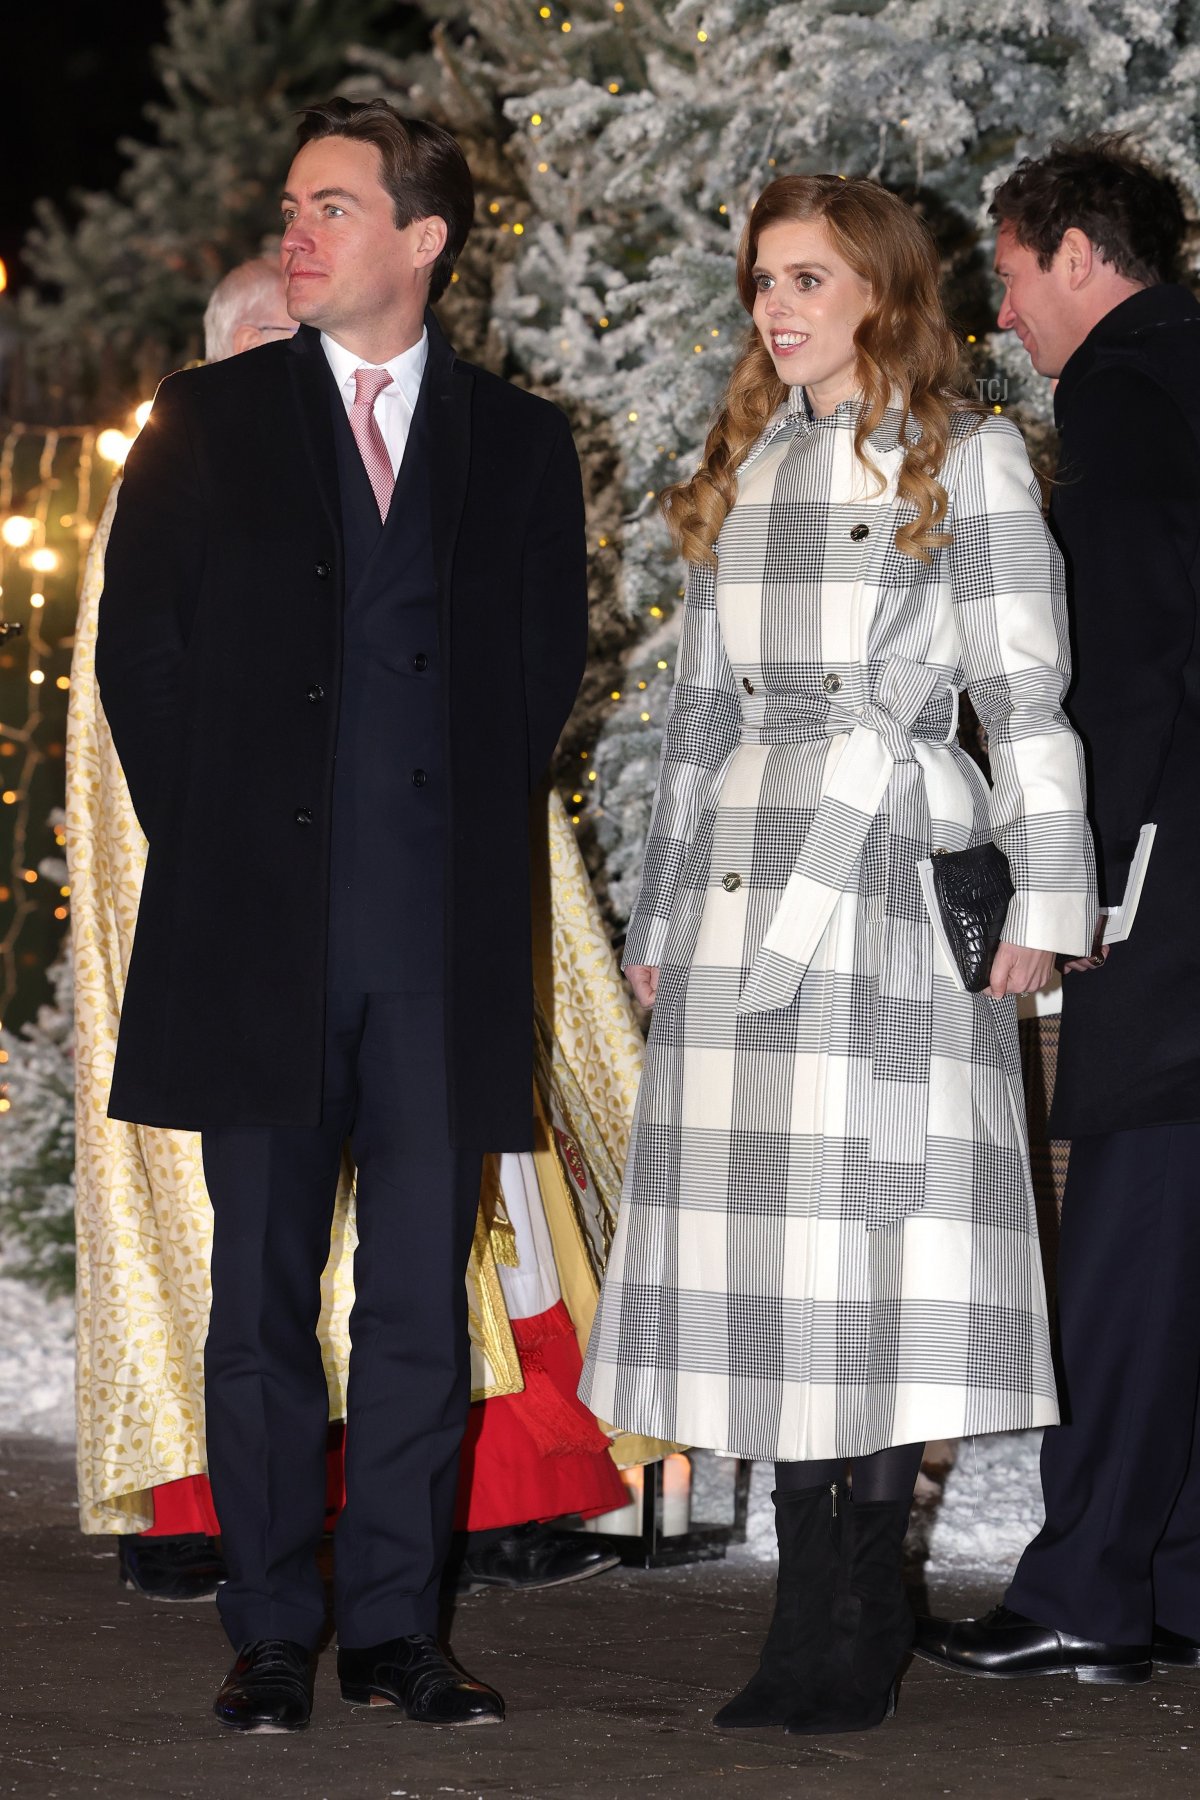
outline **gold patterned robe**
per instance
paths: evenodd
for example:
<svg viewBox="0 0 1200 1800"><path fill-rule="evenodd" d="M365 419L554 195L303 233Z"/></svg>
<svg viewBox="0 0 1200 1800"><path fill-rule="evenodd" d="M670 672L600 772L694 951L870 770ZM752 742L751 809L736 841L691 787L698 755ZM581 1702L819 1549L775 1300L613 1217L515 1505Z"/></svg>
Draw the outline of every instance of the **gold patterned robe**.
<svg viewBox="0 0 1200 1800"><path fill-rule="evenodd" d="M77 1266L77 1435L80 1518L85 1533L136 1532L152 1524L154 1487L205 1471L202 1355L208 1320L211 1219L197 1134L132 1125L106 1116L119 1017L147 850L100 704L93 663L103 562L119 482L99 524L85 571L76 629L67 744L67 838L76 980ZM642 1039L562 803L551 792L536 884L535 964L539 1025L535 1163L563 1296L583 1349L587 1340L613 1224L642 1058ZM495 1263L514 1254L494 1165L485 1170L468 1280L474 1400L517 1392L523 1381ZM348 1168L338 1195L320 1330L332 1417L345 1417L354 1234L352 1173ZM613 1444L619 1463L641 1461L662 1452L653 1442L622 1437Z"/></svg>

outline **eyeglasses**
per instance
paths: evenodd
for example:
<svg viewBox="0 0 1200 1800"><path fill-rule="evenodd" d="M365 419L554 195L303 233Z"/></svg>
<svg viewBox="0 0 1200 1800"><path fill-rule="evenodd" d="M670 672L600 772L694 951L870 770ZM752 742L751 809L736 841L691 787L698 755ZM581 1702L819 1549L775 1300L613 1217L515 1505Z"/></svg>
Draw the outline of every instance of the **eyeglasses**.
<svg viewBox="0 0 1200 1800"><path fill-rule="evenodd" d="M261 324L250 321L244 321L241 323L250 325L252 329L264 334L273 334L293 336L299 328L298 323L293 323L287 326L276 324Z"/></svg>

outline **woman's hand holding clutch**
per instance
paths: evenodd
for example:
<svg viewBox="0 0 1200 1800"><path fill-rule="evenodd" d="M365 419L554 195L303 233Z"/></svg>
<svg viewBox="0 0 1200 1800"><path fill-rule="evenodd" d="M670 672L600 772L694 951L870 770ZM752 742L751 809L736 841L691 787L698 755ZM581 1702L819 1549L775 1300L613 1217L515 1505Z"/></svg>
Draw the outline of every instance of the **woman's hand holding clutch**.
<svg viewBox="0 0 1200 1800"><path fill-rule="evenodd" d="M985 991L994 998L1001 998L1008 994L1024 995L1038 991L1047 986L1055 971L1055 958L1052 952L1027 948L1001 941L992 963L989 982Z"/></svg>

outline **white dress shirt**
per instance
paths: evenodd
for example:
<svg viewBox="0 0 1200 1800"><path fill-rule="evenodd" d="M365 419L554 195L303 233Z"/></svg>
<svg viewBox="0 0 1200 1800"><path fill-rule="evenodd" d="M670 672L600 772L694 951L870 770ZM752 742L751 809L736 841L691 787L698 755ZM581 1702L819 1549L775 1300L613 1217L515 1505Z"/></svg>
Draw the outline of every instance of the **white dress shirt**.
<svg viewBox="0 0 1200 1800"><path fill-rule="evenodd" d="M391 383L378 394L373 411L389 455L394 476L399 473L428 355L428 333L424 329L418 342L400 355L381 365L366 363L325 333L321 332L321 344L338 385L348 416L355 399L355 371L363 367L385 368L392 377Z"/></svg>

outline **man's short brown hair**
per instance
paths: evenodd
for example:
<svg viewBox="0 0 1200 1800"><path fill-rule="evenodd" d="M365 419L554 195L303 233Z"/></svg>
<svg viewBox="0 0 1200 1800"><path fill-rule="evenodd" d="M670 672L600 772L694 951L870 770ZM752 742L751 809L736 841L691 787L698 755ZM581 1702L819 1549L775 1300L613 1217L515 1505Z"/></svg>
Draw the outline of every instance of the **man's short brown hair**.
<svg viewBox="0 0 1200 1800"><path fill-rule="evenodd" d="M1040 268L1049 268L1068 228L1082 230L1104 262L1128 280L1148 286L1176 279L1186 224L1180 192L1172 180L1153 169L1136 152L1123 134L1093 135L1077 142L1056 141L1041 159L1025 159L995 191L989 211L998 224L1009 228L1019 243L1035 252Z"/></svg>
<svg viewBox="0 0 1200 1800"><path fill-rule="evenodd" d="M419 118L406 118L382 98L358 103L340 96L305 108L298 129L298 145L329 137L341 137L371 144L381 153L381 182L393 200L396 227L402 230L418 218L441 217L449 228L446 245L431 269L430 301L439 299L449 284L453 267L465 244L474 218L474 187L468 164L455 138L441 126Z"/></svg>

